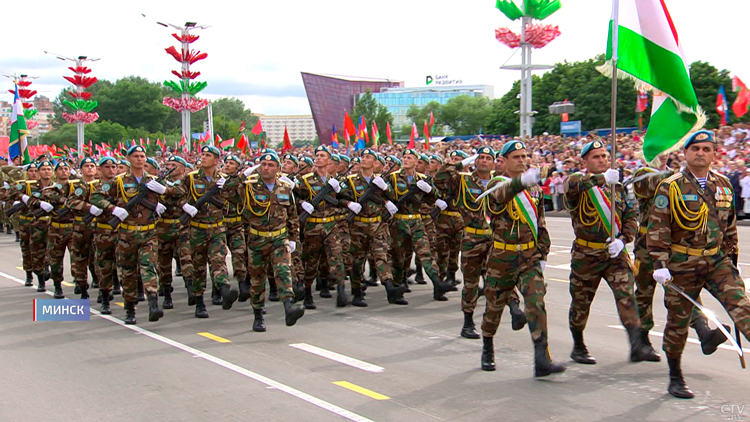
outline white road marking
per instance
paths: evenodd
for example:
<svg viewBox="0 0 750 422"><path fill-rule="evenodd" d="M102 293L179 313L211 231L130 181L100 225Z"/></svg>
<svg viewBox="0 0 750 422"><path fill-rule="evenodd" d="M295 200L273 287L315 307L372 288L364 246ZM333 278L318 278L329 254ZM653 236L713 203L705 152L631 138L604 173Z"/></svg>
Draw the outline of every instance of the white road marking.
<svg viewBox="0 0 750 422"><path fill-rule="evenodd" d="M565 270L570 270L570 264L552 265L548 265L550 264L546 265L545 269L548 268L560 269Z"/></svg>
<svg viewBox="0 0 750 422"><path fill-rule="evenodd" d="M723 344L718 346L719 349L723 349L731 351L736 353L736 350L732 347ZM658 332L651 330L653 331L649 331L649 334L658 337L663 337L663 332ZM687 338L687 342L694 344L701 345L700 341L692 338ZM621 330L625 330L624 326L618 325L610 325L607 327ZM750 349L742 348L743 352L750 353Z"/></svg>
<svg viewBox="0 0 750 422"><path fill-rule="evenodd" d="M323 409L352 421L359 422L374 422L374 421L313 396L271 379L209 354L134 325L125 325L124 322L109 315L101 315L96 309L91 309L91 314L107 320L123 327L180 350L187 352L195 357L199 357L244 376L264 384L268 387L276 389ZM0 271L0 276L23 285L25 281ZM47 291L47 295L52 295L52 292Z"/></svg>
<svg viewBox="0 0 750 422"><path fill-rule="evenodd" d="M298 343L296 344L291 344L288 346L301 350L356 368L364 371L378 373L384 372L384 368L379 366L375 365L353 358L334 352L311 345L304 343Z"/></svg>

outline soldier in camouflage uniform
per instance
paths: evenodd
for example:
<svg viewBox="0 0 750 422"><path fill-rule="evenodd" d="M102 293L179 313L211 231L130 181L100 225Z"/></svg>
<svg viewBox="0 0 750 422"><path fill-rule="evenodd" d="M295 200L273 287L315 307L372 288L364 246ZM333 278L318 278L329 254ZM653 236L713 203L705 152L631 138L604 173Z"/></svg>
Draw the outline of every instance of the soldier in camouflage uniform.
<svg viewBox="0 0 750 422"><path fill-rule="evenodd" d="M445 293L453 287L439 278L429 245L421 213L422 204L428 203L431 209L436 199L433 186L427 181L427 176L416 171L416 165L419 158L419 153L412 149L406 149L403 154L403 169L391 173L388 178L389 188L385 193L389 200L386 204L386 208L393 218L390 228L392 247L392 259L393 283L396 288L400 287L406 280L405 273L407 260L414 252L433 285L433 299L440 301L446 301Z"/></svg>
<svg viewBox="0 0 750 422"><path fill-rule="evenodd" d="M230 287L226 262L226 229L223 222L223 210L225 201L236 191L238 184L238 177L231 177L232 182L224 189L227 179L216 167L221 158L221 150L212 146L204 146L201 150L201 166L199 170L189 173L178 187L187 201L181 209L191 215L190 228L190 248L192 252L193 278L193 293L196 303L195 318L208 318L203 296L206 286L206 268L208 264L212 281L219 288L222 299L222 309L229 310L238 297L238 291ZM193 205L215 185L220 190L199 209Z"/></svg>
<svg viewBox="0 0 750 422"><path fill-rule="evenodd" d="M74 219L72 213L60 214L68 197L72 194L75 181L70 182L70 168L68 163L64 161L59 161L54 168L56 183L43 189L39 198L33 196L22 198L32 212L40 209L51 216L50 226L47 233L47 253L50 263L51 275L54 285L54 299L61 299L65 298L62 288L62 283L64 275L64 260L66 249L73 256L72 248L73 238L73 223ZM81 290L81 298L88 299L87 287Z"/></svg>
<svg viewBox="0 0 750 422"><path fill-rule="evenodd" d="M433 261L437 267L439 263L438 259L437 244L437 234L435 224L431 217L430 213L434 205L429 203L421 203L420 212L429 246ZM427 176L426 182L431 183L432 177L426 174L431 159L425 154L420 153L416 168L416 172ZM414 257L416 271L415 280L416 284L426 284L424 277L423 270L421 262L417 256ZM405 263L405 268L410 268L412 256L410 254ZM441 280L445 279L445 274L440 275L439 266L438 273ZM450 291L456 291L452 282ZM409 291L407 285L407 292L411 292Z"/></svg>
<svg viewBox="0 0 750 422"><path fill-rule="evenodd" d="M492 248L492 230L489 224L486 208L483 199L477 202L476 198L484 192L491 178L491 171L495 158L495 152L490 147L481 147L475 156L468 157L462 151L453 151L449 156L456 162L443 165L435 175L433 180L437 188L447 196L453 197L463 215L462 219L465 223L461 245L462 272L464 276L464 282L462 293L461 307L464 317L464 322L461 332L462 337L470 339L479 339L480 335L476 332L473 316L479 294L479 280ZM520 300L516 292L512 290L507 302L511 313L513 330L521 330L526 322L525 314L520 308ZM477 168L474 172L460 172L468 168L473 162ZM455 161L462 157L467 157L461 160Z"/></svg>
<svg viewBox="0 0 750 422"><path fill-rule="evenodd" d="M538 185L539 177L538 169L528 169L529 157L522 141L510 141L505 144L501 152L506 162L506 176L494 178L487 187L492 193L488 195L486 204L492 218L493 246L487 264L487 284L485 288L486 306L482 324L482 333L484 341L481 363L482 370L495 371L493 338L497 331L504 306L517 286L524 296L527 319L535 353L534 377L541 377L566 371L564 367L552 362L548 350L547 316L544 299L546 293L543 272L550 246L550 240L544 216L543 194ZM493 155L489 147L481 147L478 152L486 154L485 166L490 167Z"/></svg>
<svg viewBox="0 0 750 422"><path fill-rule="evenodd" d="M352 306L367 307L363 296L362 275L366 257L369 252L376 262L377 272L385 286L389 304L408 305L407 301L403 297L404 285L397 289L394 285L390 266L387 260L387 234L388 228L381 216L384 210L385 194L388 189L388 185L383 178L374 174L374 163L378 161L378 153L372 149L365 149L362 154L361 161L361 173L348 176L346 183L346 187L341 193L347 200L356 202L362 209L358 212L351 211L355 214L351 227L351 251L353 256L352 285ZM360 200L369 188L374 190L369 200L364 201Z"/></svg>
<svg viewBox="0 0 750 422"><path fill-rule="evenodd" d="M633 291L634 280L629 256L623 246L632 240L637 231L637 218L635 210L629 207L625 200L625 189L619 182L619 171L607 168L608 153L602 141L591 141L583 147L581 154L587 169L587 174L575 173L567 178L564 185L566 203L571 214L573 228L576 238L572 246L570 283L571 305L569 313L569 323L574 343L571 358L578 363L595 365L596 361L589 353L583 339L583 334L589 314L590 307L601 279L605 279L613 292L621 322L627 331L631 347L630 359L634 362L659 360L652 349L642 343L642 331ZM611 229L609 200L611 189L616 189L616 234L609 234Z"/></svg>
<svg viewBox="0 0 750 422"><path fill-rule="evenodd" d="M136 294L139 273L148 297L149 321L158 321L163 315L163 311L159 306L158 301L156 267L157 257L157 245L155 224L159 217L157 210L163 209L163 205L159 204L159 195L165 194L166 188L145 172L146 155L144 147L135 144L126 153L131 166L127 173L118 175L111 181L102 183L101 187L90 196L91 204L117 217L120 221L117 244L115 249L117 266L123 287L126 315L125 324L136 324L135 311ZM125 210L126 205L142 189L148 190L144 200L137 204L129 211Z"/></svg>
<svg viewBox="0 0 750 422"><path fill-rule="evenodd" d="M252 282L250 295L254 316L253 331L266 332L263 316L265 301L265 283L266 269L269 264L273 269L273 277L278 284L278 288L285 311L285 324L292 327L304 314L305 309L299 304L294 304L294 295L292 285L291 262L291 253L296 250L299 237L299 224L293 191L294 183L286 177L276 178L280 168L279 158L275 153L267 152L261 156L259 173L250 175L243 183L242 196L249 214L247 218L248 224L247 250L249 254L248 271Z"/></svg>
<svg viewBox="0 0 750 422"><path fill-rule="evenodd" d="M698 298L704 287L722 304L740 332L750 341L750 302L745 291L745 285L735 264L738 252L738 243L734 197L731 184L727 178L710 170L716 147L712 131L701 130L693 134L685 143L685 158L688 164L683 170L666 179L658 186L649 219L647 243L654 267L653 277L657 283L663 284L669 281L693 298ZM688 387L682 375L680 360L688 334L688 327L693 306L689 301L668 286L665 291L665 302L668 312L664 335L663 349L667 357L670 373L669 393L678 398L691 398L695 395Z"/></svg>
<svg viewBox="0 0 750 422"><path fill-rule="evenodd" d="M232 256L232 262L233 274L239 284L247 279L247 250L244 224L242 220L242 216L246 203L240 189L236 189L228 196L223 210L226 229L227 245ZM237 175L238 171L243 164L239 157L233 155L229 155L224 159L223 173L229 175Z"/></svg>
<svg viewBox="0 0 750 422"><path fill-rule="evenodd" d="M436 236L436 248L437 252L439 273L440 277L455 286L460 283L455 276L458 269L458 258L465 225L458 206L459 205L457 196L458 190L447 191L436 184L439 190L443 194L443 198L436 200L436 204L440 209L440 213L435 223L437 235ZM463 159L467 158L462 151L453 151L450 155L450 159L453 164L457 164ZM433 161L437 162L437 158L433 158ZM437 170L432 178L437 175ZM464 154L463 158L459 153Z"/></svg>
<svg viewBox="0 0 750 422"><path fill-rule="evenodd" d="M98 182L95 178L97 170L97 164L93 158L85 157L79 164L81 179L75 182L71 181L73 192L67 199L65 207L71 210L74 216L72 240L71 261L72 259L71 273L81 292L81 298L88 298L88 273L89 267L95 260L93 242L95 226L83 222L83 215L91 213L90 194L92 186ZM99 287L98 278L94 270L91 277L95 282L94 288ZM94 212L100 209L94 208Z"/></svg>
<svg viewBox="0 0 750 422"><path fill-rule="evenodd" d="M6 166L2 167L2 174L6 175L7 181L9 184L7 188L7 195L5 200L7 209L11 208L17 201L20 205L21 197L21 193L26 191L27 187L27 179L34 185L39 176L37 164L31 163L28 168L25 176L23 171L20 167L10 166ZM20 215L27 215L28 211L26 207L10 217L16 229L17 239L20 243L22 254L22 265L26 275L25 286L29 287L33 285L33 261L31 249L31 219L20 219ZM31 194L31 190L29 190L28 196Z"/></svg>

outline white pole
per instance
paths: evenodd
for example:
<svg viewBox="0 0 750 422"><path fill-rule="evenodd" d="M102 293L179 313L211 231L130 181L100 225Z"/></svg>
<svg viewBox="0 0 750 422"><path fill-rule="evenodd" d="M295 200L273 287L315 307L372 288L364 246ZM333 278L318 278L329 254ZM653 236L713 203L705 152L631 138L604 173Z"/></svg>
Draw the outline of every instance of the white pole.
<svg viewBox="0 0 750 422"><path fill-rule="evenodd" d="M611 168L614 169L616 164L616 133L617 77L618 46L619 0L613 0L612 38L612 50L611 63L612 67L611 116ZM616 219L616 189L611 189L611 197L610 201L611 207L611 233L613 241L617 233Z"/></svg>
<svg viewBox="0 0 750 422"><path fill-rule="evenodd" d="M83 146L85 134L84 126L83 122L79 121L77 123L77 152L79 159L83 156ZM83 62L80 58L75 60L76 68L80 68ZM76 85L76 92L79 94L83 92L83 88L79 85ZM77 98L82 98L80 95ZM76 74L80 74L77 71ZM82 77L84 74L81 74Z"/></svg>

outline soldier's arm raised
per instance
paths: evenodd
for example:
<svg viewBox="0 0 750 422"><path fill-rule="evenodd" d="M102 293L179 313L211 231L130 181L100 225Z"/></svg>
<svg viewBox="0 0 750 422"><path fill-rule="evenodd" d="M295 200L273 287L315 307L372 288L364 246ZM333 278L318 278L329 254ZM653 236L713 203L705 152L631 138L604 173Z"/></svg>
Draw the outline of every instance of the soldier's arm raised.
<svg viewBox="0 0 750 422"><path fill-rule="evenodd" d="M490 200L493 201L499 205L503 205L512 200L515 195L521 192L525 189L522 183L520 177L516 177L510 180L503 181L496 179L490 182L487 186L488 190L496 184L499 186L489 195Z"/></svg>
<svg viewBox="0 0 750 422"><path fill-rule="evenodd" d="M456 164L446 163L441 167L433 177L433 185L446 196L457 196L457 192L460 184L460 177Z"/></svg>
<svg viewBox="0 0 750 422"><path fill-rule="evenodd" d="M654 269L666 268L670 257L672 241L671 230L671 214L669 200L669 184L665 183L661 183L657 189L653 207L652 207L649 218L647 240L647 245L649 253L654 263Z"/></svg>
<svg viewBox="0 0 750 422"><path fill-rule="evenodd" d="M604 174L591 174L573 173L567 177L564 183L564 189L566 197L570 204L576 204L581 193L585 192L595 186L605 186Z"/></svg>

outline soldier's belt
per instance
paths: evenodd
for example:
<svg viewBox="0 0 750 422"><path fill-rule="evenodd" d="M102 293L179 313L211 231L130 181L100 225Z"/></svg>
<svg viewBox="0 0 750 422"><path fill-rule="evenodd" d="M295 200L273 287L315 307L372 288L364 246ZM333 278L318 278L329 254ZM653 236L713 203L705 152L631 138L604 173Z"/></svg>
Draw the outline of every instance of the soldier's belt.
<svg viewBox="0 0 750 422"><path fill-rule="evenodd" d="M191 221L190 224L193 227L195 227L203 229L209 229L219 227L223 225L223 221L219 222L215 224L207 224Z"/></svg>
<svg viewBox="0 0 750 422"><path fill-rule="evenodd" d="M523 244L508 244L494 241L494 248L503 250L512 251L522 251L527 250L535 246L535 242L533 241Z"/></svg>
<svg viewBox="0 0 750 422"><path fill-rule="evenodd" d="M380 222L381 220L381 216L371 217L373 218L357 217L354 217L354 221L356 221L366 223L371 223Z"/></svg>
<svg viewBox="0 0 750 422"><path fill-rule="evenodd" d="M334 215L333 217L335 222L336 221L341 220L347 217L347 214L342 214L338 215Z"/></svg>
<svg viewBox="0 0 750 422"><path fill-rule="evenodd" d="M37 221L49 221L53 218L49 216L45 216L47 217L41 217L37 218ZM31 218L33 221L34 217L33 217L28 217Z"/></svg>
<svg viewBox="0 0 750 422"><path fill-rule="evenodd" d="M249 229L250 233L261 237L275 237L283 234L286 233L287 229L285 227L279 230L267 232L268 231L259 231L252 228Z"/></svg>
<svg viewBox="0 0 750 422"><path fill-rule="evenodd" d="M646 227L640 227L639 229L639 233L642 234L646 234L648 232L648 228Z"/></svg>
<svg viewBox="0 0 750 422"><path fill-rule="evenodd" d="M98 228L108 230L113 230L113 227L107 224L102 223L98 223L96 224Z"/></svg>
<svg viewBox="0 0 750 422"><path fill-rule="evenodd" d="M603 243L591 242L578 238L576 238L575 242L580 245L595 249L605 249L609 248L607 243Z"/></svg>
<svg viewBox="0 0 750 422"><path fill-rule="evenodd" d="M460 217L461 215L459 212L455 211L441 211L440 214L443 215L451 216L456 217Z"/></svg>
<svg viewBox="0 0 750 422"><path fill-rule="evenodd" d="M393 215L393 218L399 219L410 220L420 219L423 217L419 214L400 214L396 213L398 214Z"/></svg>
<svg viewBox="0 0 750 422"><path fill-rule="evenodd" d="M718 246L714 248L710 249L702 249L688 248L684 246L680 245L672 245L671 250L678 253L685 254L691 256L712 256L719 252L719 248Z"/></svg>
<svg viewBox="0 0 750 422"><path fill-rule="evenodd" d="M181 220L177 219L160 219L156 221L158 222L156 223L173 224L179 224Z"/></svg>
<svg viewBox="0 0 750 422"><path fill-rule="evenodd" d="M430 219L431 217L431 215L429 214L421 214L421 219Z"/></svg>
<svg viewBox="0 0 750 422"><path fill-rule="evenodd" d="M74 220L77 222L83 222L83 218L81 217L74 217Z"/></svg>
<svg viewBox="0 0 750 422"><path fill-rule="evenodd" d="M30 221L34 220L34 217L30 217L22 215L21 215L18 217L22 220Z"/></svg>
<svg viewBox="0 0 750 422"><path fill-rule="evenodd" d="M119 228L123 230L136 231L146 231L151 230L155 228L155 224L151 224L143 226L139 225L131 225L121 224L120 223Z"/></svg>
<svg viewBox="0 0 750 422"><path fill-rule="evenodd" d="M52 222L51 225L52 227L57 228L65 229L66 228L72 228L74 224L70 223L62 223Z"/></svg>
<svg viewBox="0 0 750 422"><path fill-rule="evenodd" d="M326 223L330 222L335 221L335 218L333 217L326 217L324 218L309 218L305 221L308 223Z"/></svg>
<svg viewBox="0 0 750 422"><path fill-rule="evenodd" d="M225 217L223 221L226 223L233 223L240 222L242 219L241 215L237 217L227 218Z"/></svg>
<svg viewBox="0 0 750 422"><path fill-rule="evenodd" d="M465 227L465 231L468 233L480 235L488 235L492 234L492 230L490 229L478 229L470 227Z"/></svg>

